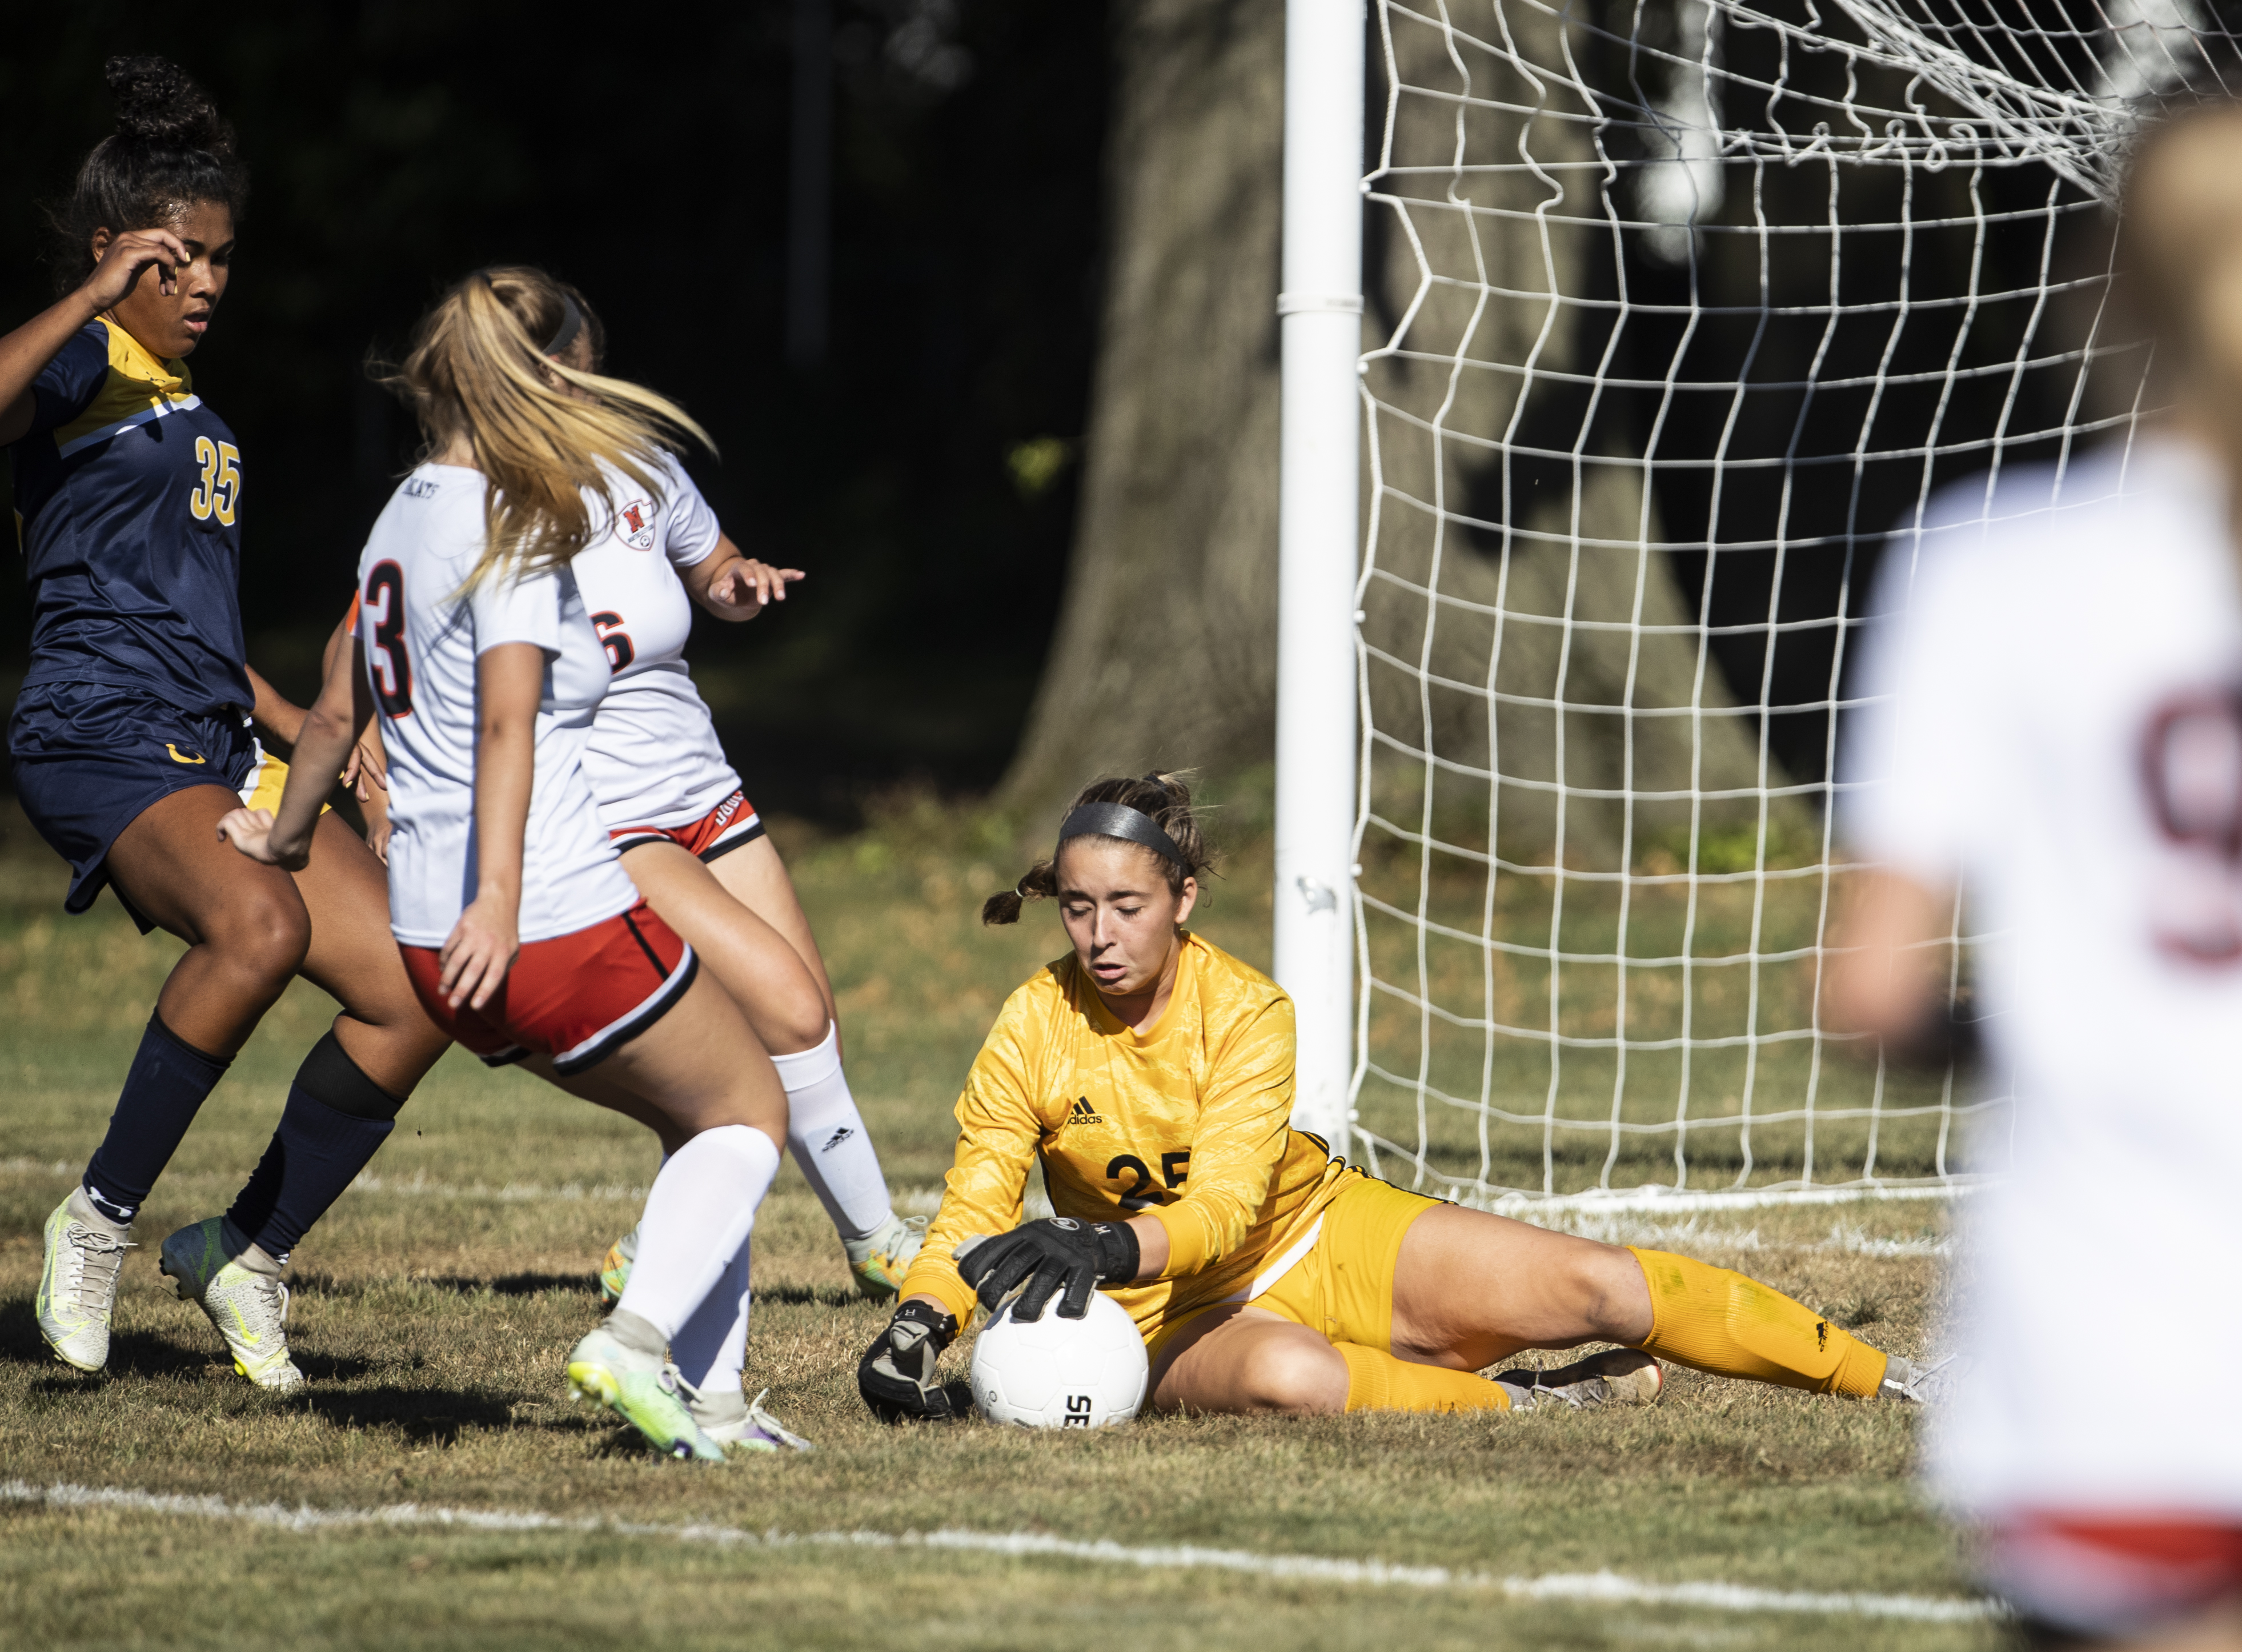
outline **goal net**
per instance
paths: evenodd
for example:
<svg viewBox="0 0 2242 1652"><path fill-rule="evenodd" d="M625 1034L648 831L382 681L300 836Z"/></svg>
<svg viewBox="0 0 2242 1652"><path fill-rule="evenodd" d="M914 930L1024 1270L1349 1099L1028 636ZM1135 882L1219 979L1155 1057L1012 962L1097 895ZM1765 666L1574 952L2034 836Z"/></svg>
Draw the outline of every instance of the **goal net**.
<svg viewBox="0 0 2242 1652"><path fill-rule="evenodd" d="M2138 411L2145 351L2111 332L2105 202L2145 98L2204 79L2209 36L2187 0L1379 0L1372 37L1385 73L1383 132L1366 186L1368 527L1357 618L1361 678L1354 1149L1381 1174L1474 1204L1656 1188L1790 1197L1828 1188L1943 1189L1999 1167L2008 1099L2004 1077L1896 1071L1823 1028L1816 1007L1843 863L1835 759L1847 705L1847 661L1887 540L1941 486L2125 437ZM1948 963L1966 985L1972 944L1957 912Z"/></svg>

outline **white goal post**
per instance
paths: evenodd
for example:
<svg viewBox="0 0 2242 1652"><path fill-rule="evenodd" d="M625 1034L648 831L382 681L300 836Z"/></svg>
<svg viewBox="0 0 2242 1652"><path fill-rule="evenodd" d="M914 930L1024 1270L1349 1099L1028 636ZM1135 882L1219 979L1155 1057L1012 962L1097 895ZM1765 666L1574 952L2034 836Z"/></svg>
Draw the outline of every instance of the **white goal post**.
<svg viewBox="0 0 2242 1652"><path fill-rule="evenodd" d="M2228 37L2178 0L1287 0L1275 966L1300 1016L1297 1120L1390 1179L1473 1204L1821 1199L1839 1192L1944 1193L1997 1169L2004 1080L1892 1071L1821 1025L1819 987L1843 863L1837 749L1854 640L1888 539L1940 486L2126 436L2138 413L2145 353L2111 332L2105 202L2145 97L2219 77ZM1971 944L1957 911L1951 967L1965 984Z"/></svg>

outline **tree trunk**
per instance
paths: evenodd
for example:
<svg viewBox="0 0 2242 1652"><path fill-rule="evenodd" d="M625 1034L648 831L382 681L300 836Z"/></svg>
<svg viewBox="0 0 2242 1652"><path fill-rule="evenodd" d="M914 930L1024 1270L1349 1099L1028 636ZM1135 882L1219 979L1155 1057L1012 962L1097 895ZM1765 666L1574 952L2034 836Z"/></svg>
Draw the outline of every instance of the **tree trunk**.
<svg viewBox="0 0 2242 1652"><path fill-rule="evenodd" d="M1108 154L1109 233L1100 344L1087 427L1081 512L1061 615L1026 735L1002 790L1008 802L1030 808L1051 804L1097 775L1167 766L1227 769L1269 759L1274 726L1279 230L1284 6L1274 0L1126 0L1115 7L1118 84Z"/></svg>
<svg viewBox="0 0 2242 1652"><path fill-rule="evenodd" d="M1534 152L1553 161L1594 158L1581 124L1507 111L1563 99L1556 85L1465 86L1439 31L1397 20L1393 41L1402 84L1482 100L1403 97L1394 133L1393 165L1437 170L1379 182L1407 205L1376 207L1366 262L1368 346L1382 346L1430 271L1448 279L1425 288L1400 353L1374 360L1366 384L1387 412L1377 422L1382 498L1365 609L1373 722L1407 750L1380 743L1370 778L1373 805L1468 843L1499 835L1507 853L1608 859L1621 839L1687 837L1687 802L1624 809L1613 800L1569 796L1561 829L1553 783L1593 791L1749 789L1759 754L1675 588L1641 465L1588 443L1572 465L1513 460L1508 444L1563 449L1580 427L1582 406L1542 392L1514 422L1524 362L1555 377L1593 369L1602 340L1584 336L1581 309L1541 295L1581 295L1599 248L1578 222L1595 217L1596 170L1558 168L1554 184L1487 164L1518 156L1520 122L1534 118ZM1270 759L1274 730L1279 232L1284 8L1273 0L1133 0L1119 7L1107 281L1080 519L1060 622L1024 741L1003 789L1014 805L1045 807L1093 775L1165 765L1231 770ZM1542 63L1563 60L1554 18L1519 6L1508 20L1521 49ZM1571 194L1539 225L1532 215L1554 189ZM1454 209L1462 201L1520 216L1473 218ZM1741 825L1749 804L1715 811Z"/></svg>

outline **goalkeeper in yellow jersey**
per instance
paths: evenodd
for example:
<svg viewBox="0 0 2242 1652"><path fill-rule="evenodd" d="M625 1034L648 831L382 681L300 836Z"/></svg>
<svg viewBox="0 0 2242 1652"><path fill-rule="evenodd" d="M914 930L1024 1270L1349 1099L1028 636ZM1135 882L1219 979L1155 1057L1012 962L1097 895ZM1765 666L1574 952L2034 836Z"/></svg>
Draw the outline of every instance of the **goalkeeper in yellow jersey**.
<svg viewBox="0 0 2242 1652"><path fill-rule="evenodd" d="M1661 1357L1720 1374L1854 1396L1906 1397L1908 1368L1768 1286L1675 1254L1608 1246L1444 1203L1385 1184L1332 1157L1326 1142L1288 1127L1294 1088L1294 1007L1275 984L1185 929L1209 858L1183 783L1158 776L1100 781L1083 791L1062 823L1057 852L984 908L985 923L1015 922L1024 897L1057 899L1073 950L1014 992L984 1044L957 1107L960 1134L942 1206L902 1287L903 1305L859 1364L860 1391L875 1411L891 1419L950 1416L936 1362L974 1309L1021 1290L1014 1317L1082 1316L1092 1289L1106 1289L1132 1316L1149 1345L1151 1403L1166 1409L1319 1414L1357 1410L1452 1411L1655 1400ZM1567 1349L1597 1341L1625 1345L1557 1370L1474 1374L1527 1348ZM1056 1216L1023 1224L1024 1185L1038 1159Z"/></svg>

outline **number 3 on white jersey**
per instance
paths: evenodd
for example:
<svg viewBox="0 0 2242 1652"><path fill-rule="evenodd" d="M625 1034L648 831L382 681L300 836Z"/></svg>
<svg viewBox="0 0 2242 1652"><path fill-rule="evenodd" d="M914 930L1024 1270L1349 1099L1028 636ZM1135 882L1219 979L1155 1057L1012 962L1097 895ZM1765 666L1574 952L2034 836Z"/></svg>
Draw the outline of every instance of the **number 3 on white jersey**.
<svg viewBox="0 0 2242 1652"><path fill-rule="evenodd" d="M366 639L366 658L378 702L384 714L393 720L411 715L412 668L405 640L405 605L402 573L398 562L384 560L369 570L363 596L362 636Z"/></svg>

